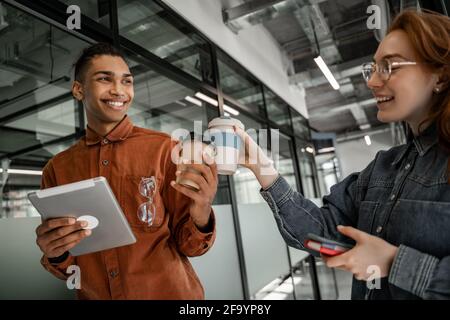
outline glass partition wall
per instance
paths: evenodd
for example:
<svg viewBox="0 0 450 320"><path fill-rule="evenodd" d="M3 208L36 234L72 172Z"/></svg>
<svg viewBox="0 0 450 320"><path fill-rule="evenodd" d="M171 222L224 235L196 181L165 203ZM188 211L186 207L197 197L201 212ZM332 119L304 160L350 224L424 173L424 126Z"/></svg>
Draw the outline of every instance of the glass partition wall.
<svg viewBox="0 0 450 320"><path fill-rule="evenodd" d="M1 28L0 46L6 50L0 51L0 123L1 195L0 218L23 217L39 219L37 213L26 199L27 192L39 189L42 168L51 157L70 146L84 135L86 122L82 105L72 100L71 91L72 64L83 48L95 42L109 42L123 50L135 79L135 99L128 113L135 125L172 134L174 129L181 128L193 131L196 124L204 131L210 120L220 115L229 115L242 121L247 129L253 129L261 144L264 138L269 150L278 152L277 168L293 188L312 198L316 197L316 176L311 153L305 155L301 150L312 144L307 120L263 83L264 79L258 79L160 1L43 1L18 0L0 2L5 22ZM218 192L214 204L217 223L217 241L208 254L191 260L204 285L207 299L306 299L317 297L313 276L299 271L309 255L286 246L277 229L271 211L260 195L258 182L248 169L240 168L233 177L220 176ZM66 10L68 5L79 5L82 15L81 30L65 29ZM2 247L9 242L2 238ZM276 147L271 141L280 141Z"/></svg>

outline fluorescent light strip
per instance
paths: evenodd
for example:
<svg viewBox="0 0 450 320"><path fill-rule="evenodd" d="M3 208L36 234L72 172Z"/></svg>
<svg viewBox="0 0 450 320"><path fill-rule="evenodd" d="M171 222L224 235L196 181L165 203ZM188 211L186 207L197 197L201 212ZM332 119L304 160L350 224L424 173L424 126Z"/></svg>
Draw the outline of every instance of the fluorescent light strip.
<svg viewBox="0 0 450 320"><path fill-rule="evenodd" d="M368 146L372 145L371 144L371 140L370 136L366 135L367 136L364 136L365 141Z"/></svg>
<svg viewBox="0 0 450 320"><path fill-rule="evenodd" d="M314 149L313 148L308 146L307 148L306 146L306 151L312 154L314 153Z"/></svg>
<svg viewBox="0 0 450 320"><path fill-rule="evenodd" d="M206 102L212 105L217 107L218 105L218 101L202 93L198 92L194 95L198 98L201 99Z"/></svg>
<svg viewBox="0 0 450 320"><path fill-rule="evenodd" d="M202 93L198 92L194 95L198 98L216 107L218 107L218 101ZM236 116L240 114L239 111L238 111L233 108L229 106L224 104L223 107L225 112L226 110L228 113L233 115Z"/></svg>
<svg viewBox="0 0 450 320"><path fill-rule="evenodd" d="M42 175L42 171L35 170L31 170L13 169L9 169L6 171L10 174L14 174L31 175ZM0 169L0 173L3 173L3 169Z"/></svg>
<svg viewBox="0 0 450 320"><path fill-rule="evenodd" d="M237 116L240 114L239 111L235 110L234 108L230 107L229 106L224 104L223 106L224 110L225 111L226 111L231 114Z"/></svg>
<svg viewBox="0 0 450 320"><path fill-rule="evenodd" d="M323 148L318 150L318 153L322 153L331 152L335 151L335 147L326 147L328 148Z"/></svg>
<svg viewBox="0 0 450 320"><path fill-rule="evenodd" d="M339 84L324 61L321 56L316 57L314 60L321 70L333 88L333 89L338 90L340 89L340 85Z"/></svg>
<svg viewBox="0 0 450 320"><path fill-rule="evenodd" d="M191 103L196 105L200 107L202 107L202 102L190 96L186 96L185 99L186 101L191 102Z"/></svg>

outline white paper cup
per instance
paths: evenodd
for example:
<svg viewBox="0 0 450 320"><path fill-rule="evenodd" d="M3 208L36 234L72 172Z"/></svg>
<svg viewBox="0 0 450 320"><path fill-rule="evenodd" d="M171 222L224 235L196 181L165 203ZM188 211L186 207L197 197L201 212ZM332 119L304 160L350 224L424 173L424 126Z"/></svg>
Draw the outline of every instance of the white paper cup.
<svg viewBox="0 0 450 320"><path fill-rule="evenodd" d="M236 171L238 166L241 142L240 138L234 131L233 125L244 130L244 126L241 121L229 117L223 116L212 120L208 125L208 130L206 135L211 142L214 143L216 148L216 152L215 161L217 166L218 174L225 175L233 175Z"/></svg>

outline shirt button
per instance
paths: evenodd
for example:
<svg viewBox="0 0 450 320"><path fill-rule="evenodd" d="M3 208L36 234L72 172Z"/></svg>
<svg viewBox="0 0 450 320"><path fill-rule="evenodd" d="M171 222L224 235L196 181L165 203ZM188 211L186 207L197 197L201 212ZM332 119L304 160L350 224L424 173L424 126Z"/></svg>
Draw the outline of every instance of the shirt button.
<svg viewBox="0 0 450 320"><path fill-rule="evenodd" d="M118 272L114 270L110 271L110 274L111 278L115 278L118 274Z"/></svg>
<svg viewBox="0 0 450 320"><path fill-rule="evenodd" d="M394 194L392 195L391 195L390 199L393 200L395 199L396 195Z"/></svg>
<svg viewBox="0 0 450 320"><path fill-rule="evenodd" d="M104 140L103 138L103 144L108 144L109 142L109 140L105 138Z"/></svg>
<svg viewBox="0 0 450 320"><path fill-rule="evenodd" d="M109 161L107 160L103 160L102 163L105 167L106 166L109 164Z"/></svg>
<svg viewBox="0 0 450 320"><path fill-rule="evenodd" d="M377 232L378 234L382 232L383 228L382 226L378 226L376 230L376 234Z"/></svg>
<svg viewBox="0 0 450 320"><path fill-rule="evenodd" d="M410 163L409 163L405 166L405 170L407 170L411 167Z"/></svg>

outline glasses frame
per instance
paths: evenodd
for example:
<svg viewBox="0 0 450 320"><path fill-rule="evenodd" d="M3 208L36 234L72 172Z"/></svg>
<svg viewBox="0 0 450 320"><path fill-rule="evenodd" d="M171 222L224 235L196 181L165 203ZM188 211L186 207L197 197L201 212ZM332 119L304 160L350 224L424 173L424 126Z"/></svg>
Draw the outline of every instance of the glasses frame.
<svg viewBox="0 0 450 320"><path fill-rule="evenodd" d="M380 70L379 64L374 62L368 62L363 64L362 67L362 73L364 80L368 83L372 77L375 72L379 74L380 78L383 82L388 82L391 77L393 68L404 66L416 65L419 63L412 61L391 62L387 59L385 59L381 61L386 61L388 66L388 74L387 79L384 79L383 74ZM369 67L371 68L372 72L370 77L368 78L366 77L365 72Z"/></svg>
<svg viewBox="0 0 450 320"><path fill-rule="evenodd" d="M157 182L156 177L153 176L149 177L142 177L138 187L139 189L139 193L144 197L148 199L138 207L137 212L138 219L143 223L149 226L153 226L155 223L157 211L156 205L153 199L157 191ZM146 194L142 191L145 189L149 182L153 183L150 188L151 191ZM142 218L142 210L146 210L145 215L145 219ZM151 208L149 213L148 205Z"/></svg>

